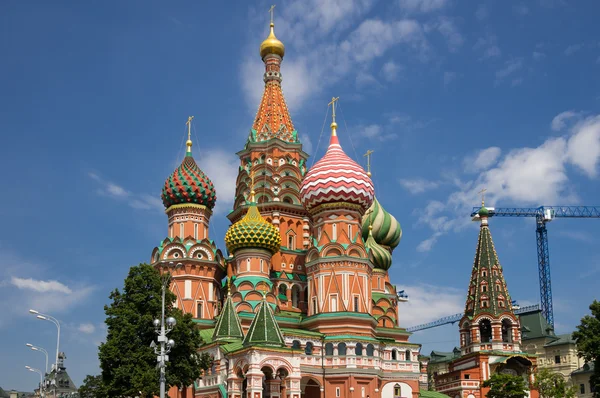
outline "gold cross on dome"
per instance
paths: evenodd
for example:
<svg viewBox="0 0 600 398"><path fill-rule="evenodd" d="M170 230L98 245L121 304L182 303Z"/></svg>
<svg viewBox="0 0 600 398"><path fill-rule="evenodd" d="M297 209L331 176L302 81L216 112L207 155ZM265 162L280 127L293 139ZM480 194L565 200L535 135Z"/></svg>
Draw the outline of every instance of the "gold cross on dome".
<svg viewBox="0 0 600 398"><path fill-rule="evenodd" d="M480 194L481 194L482 202L482 206L484 206L484 195L487 190L488 189L484 188L482 190L477 193Z"/></svg>
<svg viewBox="0 0 600 398"><path fill-rule="evenodd" d="M187 121L186 124L188 127L188 141L192 140L191 139L191 123L194 117L195 116L189 116Z"/></svg>
<svg viewBox="0 0 600 398"><path fill-rule="evenodd" d="M330 103L327 104L332 106L332 113L333 123L335 123L335 101L336 103L339 99L339 97L332 97L332 99Z"/></svg>
<svg viewBox="0 0 600 398"><path fill-rule="evenodd" d="M270 21L272 25L273 23L274 18L273 20L274 9L276 5L272 5L269 10L270 16Z"/></svg>
<svg viewBox="0 0 600 398"><path fill-rule="evenodd" d="M369 176L371 175L370 168L371 165L370 164L371 154L375 151L371 150L367 150L367 152L362 156L367 157L367 173Z"/></svg>

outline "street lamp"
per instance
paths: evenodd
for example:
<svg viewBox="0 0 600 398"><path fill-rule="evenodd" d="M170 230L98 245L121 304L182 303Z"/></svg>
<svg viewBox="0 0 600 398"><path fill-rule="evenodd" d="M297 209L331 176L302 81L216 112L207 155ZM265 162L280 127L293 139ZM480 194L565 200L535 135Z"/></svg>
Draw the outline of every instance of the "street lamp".
<svg viewBox="0 0 600 398"><path fill-rule="evenodd" d="M36 315L36 318L43 320L49 321L55 324L58 330L57 337L56 359L55 368L56 366L56 372L58 372L58 361L59 355L60 333L60 324L58 320L50 315L42 314L35 310L31 309L30 308L29 313Z"/></svg>
<svg viewBox="0 0 600 398"><path fill-rule="evenodd" d="M169 359L168 354L175 345L175 341L172 339L167 339L167 334L176 326L176 320L172 317L168 317L165 321L165 292L167 287L170 283L171 278L169 272L165 275L163 275L162 286L162 295L161 316L160 320L156 318L153 322L158 338L159 348L153 341L151 345L157 356L157 360L160 371L159 382L160 380L160 398L165 398L165 390L166 378L165 373L166 363ZM176 268L180 267L182 264L177 264Z"/></svg>
<svg viewBox="0 0 600 398"><path fill-rule="evenodd" d="M39 370L35 368L33 368L29 366L25 366L26 369L32 372L38 373L40 376L40 394L43 398L45 395L43 389L43 373Z"/></svg>
<svg viewBox="0 0 600 398"><path fill-rule="evenodd" d="M29 343L27 343L26 346L31 348L30 349L32 350L44 353L45 355L46 360L45 373L49 372L48 371L48 353L45 349L41 347L35 346Z"/></svg>

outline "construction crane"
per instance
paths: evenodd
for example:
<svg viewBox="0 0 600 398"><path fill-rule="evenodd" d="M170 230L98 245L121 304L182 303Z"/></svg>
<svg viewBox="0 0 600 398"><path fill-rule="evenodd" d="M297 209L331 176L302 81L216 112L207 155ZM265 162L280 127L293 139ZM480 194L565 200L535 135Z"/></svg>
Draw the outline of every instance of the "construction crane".
<svg viewBox="0 0 600 398"><path fill-rule="evenodd" d="M418 331L432 328L448 324L453 324L459 321L464 315L464 313L458 313L458 314L447 316L431 322L406 328L407 332L414 332ZM515 304L513 304L514 313L518 315L524 313L539 310L539 304L523 307L519 307Z"/></svg>
<svg viewBox="0 0 600 398"><path fill-rule="evenodd" d="M537 252L538 260L540 291L541 307L542 313L550 326L554 327L553 306L549 257L546 223L558 218L600 218L600 206L542 206L534 208L500 208L486 207L489 213L488 217L535 217L536 221ZM474 207L471 215L474 221L478 220L480 207Z"/></svg>

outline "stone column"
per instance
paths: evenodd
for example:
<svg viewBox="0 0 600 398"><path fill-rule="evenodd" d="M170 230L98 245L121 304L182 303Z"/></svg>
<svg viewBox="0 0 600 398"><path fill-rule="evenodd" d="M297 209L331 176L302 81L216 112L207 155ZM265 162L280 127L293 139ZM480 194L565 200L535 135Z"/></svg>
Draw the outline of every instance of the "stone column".
<svg viewBox="0 0 600 398"><path fill-rule="evenodd" d="M301 398L301 396L300 377L297 377L289 376L285 379L286 387L286 397L284 398Z"/></svg>
<svg viewBox="0 0 600 398"><path fill-rule="evenodd" d="M276 378L272 379L266 380L267 388L269 392L269 397L272 398L280 398L281 390L281 380L280 380Z"/></svg>

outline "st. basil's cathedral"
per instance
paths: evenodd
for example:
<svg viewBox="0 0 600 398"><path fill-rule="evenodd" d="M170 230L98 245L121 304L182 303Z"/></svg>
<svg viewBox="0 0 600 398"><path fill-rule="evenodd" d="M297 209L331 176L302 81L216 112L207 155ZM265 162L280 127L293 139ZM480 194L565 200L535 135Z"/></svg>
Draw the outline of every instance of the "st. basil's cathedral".
<svg viewBox="0 0 600 398"><path fill-rule="evenodd" d="M409 342L410 333L400 326L399 303L405 299L391 282L388 271L392 264L392 254L403 236L400 224L378 201L370 173L345 154L338 140L335 116L336 98L332 100L331 134L326 154L309 169L298 133L295 129L283 96L281 66L285 51L283 43L277 39L271 21L269 37L260 45L260 55L265 65L264 92L251 130L243 149L236 153L240 160L233 209L227 216L231 224L225 235L226 255L209 236L210 220L217 196L211 179L199 168L192 155L192 142L188 134L187 151L183 162L167 179L161 193L168 218L168 236L152 253L151 264L161 272L170 272L174 278L171 287L177 298L174 306L193 316L203 342L198 352L208 352L214 359L213 364L194 385L182 390L171 388L170 397L236 398L391 398L427 396L421 387L427 383L426 364L419 362L420 345ZM513 313L498 263L478 277L492 291L500 284L503 307L490 316L483 316L491 349L518 352L518 320ZM469 300L460 331L465 355L472 355L478 367L482 334L472 315L474 305L491 305L488 294ZM511 344L500 342L508 334L495 325L509 329ZM469 397L482 397L471 387ZM454 380L448 380L447 389L452 390ZM518 366L527 366L524 358Z"/></svg>

